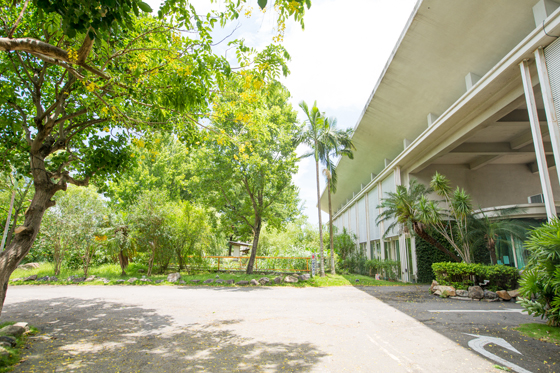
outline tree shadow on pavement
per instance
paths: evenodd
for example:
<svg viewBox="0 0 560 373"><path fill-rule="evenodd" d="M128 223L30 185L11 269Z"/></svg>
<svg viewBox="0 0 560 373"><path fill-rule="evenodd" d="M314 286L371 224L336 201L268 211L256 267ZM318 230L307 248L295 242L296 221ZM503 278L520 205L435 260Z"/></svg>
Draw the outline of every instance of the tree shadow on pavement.
<svg viewBox="0 0 560 373"><path fill-rule="evenodd" d="M205 325L195 324L179 327L174 327L172 318L158 314L155 310L111 302L70 298L31 301L5 305L1 321L25 321L37 327L41 332L29 339L28 348L22 354L24 361L15 367L14 372L208 372L278 372L282 371L309 372L326 354L310 343L269 343L239 336L229 329L229 325L240 323L244 320L217 320Z"/></svg>

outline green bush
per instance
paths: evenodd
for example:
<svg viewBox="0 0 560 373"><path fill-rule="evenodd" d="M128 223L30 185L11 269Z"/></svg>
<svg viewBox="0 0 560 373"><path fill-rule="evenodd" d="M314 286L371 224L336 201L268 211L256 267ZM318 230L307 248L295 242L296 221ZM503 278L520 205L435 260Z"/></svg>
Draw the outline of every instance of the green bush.
<svg viewBox="0 0 560 373"><path fill-rule="evenodd" d="M376 259L368 260L364 255L351 255L341 262L341 269L351 273L374 277L376 274L380 274L382 278L393 280L397 280L400 276L400 262L398 261Z"/></svg>
<svg viewBox="0 0 560 373"><path fill-rule="evenodd" d="M525 243L525 247L529 252L529 259L525 268L521 282L521 287L520 292L523 297L519 302L530 315L539 316L547 321L548 325L555 326L560 326L560 220L556 219L533 230Z"/></svg>
<svg viewBox="0 0 560 373"><path fill-rule="evenodd" d="M517 268L500 265L486 265L471 263L441 262L443 263L433 263L432 268L437 282L441 285L451 285L458 289L466 289L470 286L489 280L487 288L494 291L499 290L512 290L517 288L518 283L520 276Z"/></svg>

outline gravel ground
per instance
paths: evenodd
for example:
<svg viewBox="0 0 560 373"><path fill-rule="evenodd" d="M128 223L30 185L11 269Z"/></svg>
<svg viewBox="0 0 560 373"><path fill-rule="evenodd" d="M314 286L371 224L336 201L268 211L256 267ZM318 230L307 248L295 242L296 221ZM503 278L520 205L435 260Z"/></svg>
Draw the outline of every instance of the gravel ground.
<svg viewBox="0 0 560 373"><path fill-rule="evenodd" d="M327 372L498 372L491 363L407 315L355 287L303 288L276 288L258 287L236 288L128 286L43 286L15 286L9 290L1 321L23 320L40 328L41 334L32 339L24 355L25 361L15 368L15 372Z"/></svg>

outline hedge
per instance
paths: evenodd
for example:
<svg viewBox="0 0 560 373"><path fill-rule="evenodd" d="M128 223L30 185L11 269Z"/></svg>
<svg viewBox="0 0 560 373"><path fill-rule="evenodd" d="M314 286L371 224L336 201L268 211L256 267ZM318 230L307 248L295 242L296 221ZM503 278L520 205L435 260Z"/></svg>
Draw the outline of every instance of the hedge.
<svg viewBox="0 0 560 373"><path fill-rule="evenodd" d="M443 263L433 263L432 268L437 282L441 285L449 285L459 289L466 289L470 286L481 283L488 279L487 288L493 291L500 290L510 290L517 289L520 276L519 272L517 268L503 265L487 265L472 263L441 262Z"/></svg>

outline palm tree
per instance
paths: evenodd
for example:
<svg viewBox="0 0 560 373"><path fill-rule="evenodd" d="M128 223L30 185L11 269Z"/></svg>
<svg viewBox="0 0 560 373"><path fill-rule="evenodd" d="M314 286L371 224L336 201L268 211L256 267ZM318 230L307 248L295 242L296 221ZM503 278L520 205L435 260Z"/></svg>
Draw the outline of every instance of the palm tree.
<svg viewBox="0 0 560 373"><path fill-rule="evenodd" d="M325 165L323 172L327 180L327 186L326 190L328 194L329 224L330 249L331 253L330 264L331 274L335 275L334 250L333 235L332 214L331 193L336 193L337 177L335 159L342 156L346 156L353 160L353 150L356 149L352 141L353 129L341 130L337 128L337 122L336 118L325 118L325 129L324 138L328 140L327 142L329 146L322 149L328 153L322 154L318 157L322 160Z"/></svg>
<svg viewBox="0 0 560 373"><path fill-rule="evenodd" d="M396 187L396 191L387 193L387 197L382 199L378 207L384 209L375 222L379 223L382 221L395 220L384 230L389 233L394 227L400 224L402 226L405 233L413 231L420 237L437 249L443 252L453 260L457 262L462 261L459 257L450 251L427 232L426 228L432 224L434 219L439 220L439 214L433 215L438 210L433 201L428 201L425 195L431 192L431 188L425 186L412 179L408 188L404 186L400 185Z"/></svg>
<svg viewBox="0 0 560 373"><path fill-rule="evenodd" d="M524 240L530 225L525 221L507 218L513 214L523 212L523 210L515 207L499 210L491 210L493 216L490 216L484 211L472 217L469 222L469 237L474 244L483 242L489 251L492 264L497 264L496 245L499 241L508 242L502 237L507 237L512 236L519 239Z"/></svg>

